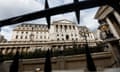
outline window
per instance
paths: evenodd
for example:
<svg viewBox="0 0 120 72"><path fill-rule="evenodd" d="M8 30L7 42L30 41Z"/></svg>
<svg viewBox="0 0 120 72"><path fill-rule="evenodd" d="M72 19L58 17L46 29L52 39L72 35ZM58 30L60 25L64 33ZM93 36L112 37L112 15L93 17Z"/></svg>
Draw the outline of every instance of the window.
<svg viewBox="0 0 120 72"><path fill-rule="evenodd" d="M64 40L64 38L61 39Z"/></svg>
<svg viewBox="0 0 120 72"><path fill-rule="evenodd" d="M18 35L16 35L16 39L18 39Z"/></svg>
<svg viewBox="0 0 120 72"><path fill-rule="evenodd" d="M76 41L78 41L78 38L76 38Z"/></svg>
<svg viewBox="0 0 120 72"><path fill-rule="evenodd" d="M22 35L24 32L21 32Z"/></svg>
<svg viewBox="0 0 120 72"><path fill-rule="evenodd" d="M28 32L25 33L28 34Z"/></svg>
<svg viewBox="0 0 120 72"><path fill-rule="evenodd" d="M59 36L59 34L56 35Z"/></svg>
<svg viewBox="0 0 120 72"><path fill-rule="evenodd" d="M57 30L58 29L58 25L56 25Z"/></svg>
<svg viewBox="0 0 120 72"><path fill-rule="evenodd" d="M56 25L56 32L58 32L58 25Z"/></svg>
<svg viewBox="0 0 120 72"><path fill-rule="evenodd" d="M25 39L27 39L27 36L25 36Z"/></svg>
<svg viewBox="0 0 120 72"><path fill-rule="evenodd" d="M74 40L73 37L72 40Z"/></svg>
<svg viewBox="0 0 120 72"><path fill-rule="evenodd" d="M46 36L44 36L44 39L46 39Z"/></svg>
<svg viewBox="0 0 120 72"><path fill-rule="evenodd" d="M22 35L21 38L22 39L23 39Z"/></svg>
<svg viewBox="0 0 120 72"><path fill-rule="evenodd" d="M66 35L66 40L69 40L69 35Z"/></svg>
<svg viewBox="0 0 120 72"><path fill-rule="evenodd" d="M40 39L42 39L42 36L40 36Z"/></svg>
<svg viewBox="0 0 120 72"><path fill-rule="evenodd" d="M59 38L57 38L57 41L59 41Z"/></svg>
<svg viewBox="0 0 120 72"><path fill-rule="evenodd" d="M73 34L70 35L73 36Z"/></svg>

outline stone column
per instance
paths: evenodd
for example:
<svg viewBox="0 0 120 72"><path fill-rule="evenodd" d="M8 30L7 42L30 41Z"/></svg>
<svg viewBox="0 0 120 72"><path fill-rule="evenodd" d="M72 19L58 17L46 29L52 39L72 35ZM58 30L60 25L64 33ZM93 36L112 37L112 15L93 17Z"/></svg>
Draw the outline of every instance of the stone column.
<svg viewBox="0 0 120 72"><path fill-rule="evenodd" d="M117 32L115 27L112 23L109 18L106 18L107 23L108 23L111 30L114 36L118 39L120 38Z"/></svg>
<svg viewBox="0 0 120 72"><path fill-rule="evenodd" d="M120 16L115 10L113 13L116 18L116 19L119 23L120 25Z"/></svg>
<svg viewBox="0 0 120 72"><path fill-rule="evenodd" d="M6 53L6 49L4 47L2 50L2 54L5 54Z"/></svg>

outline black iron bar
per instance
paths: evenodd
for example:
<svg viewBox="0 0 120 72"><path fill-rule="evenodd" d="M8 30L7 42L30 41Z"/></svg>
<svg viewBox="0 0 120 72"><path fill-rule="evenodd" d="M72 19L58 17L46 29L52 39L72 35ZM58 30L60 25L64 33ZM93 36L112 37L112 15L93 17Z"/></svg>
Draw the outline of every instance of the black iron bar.
<svg viewBox="0 0 120 72"><path fill-rule="evenodd" d="M87 35L86 37L85 33L84 31L85 43L85 50L86 58L87 66L87 70L90 72L96 72L97 70L96 71L96 66L95 65L90 51L87 40Z"/></svg>
<svg viewBox="0 0 120 72"><path fill-rule="evenodd" d="M110 6L116 11L120 14L120 0L106 0L106 3Z"/></svg>
<svg viewBox="0 0 120 72"><path fill-rule="evenodd" d="M70 12L78 10L81 10L90 8L104 5L106 4L104 1L100 0L89 0L87 1L83 1L75 3L73 3L61 6L57 7L51 8L44 10L32 13L19 16L18 16L11 18L0 21L0 27L8 25L11 25L22 22L33 20L40 18L46 17L59 14Z"/></svg>

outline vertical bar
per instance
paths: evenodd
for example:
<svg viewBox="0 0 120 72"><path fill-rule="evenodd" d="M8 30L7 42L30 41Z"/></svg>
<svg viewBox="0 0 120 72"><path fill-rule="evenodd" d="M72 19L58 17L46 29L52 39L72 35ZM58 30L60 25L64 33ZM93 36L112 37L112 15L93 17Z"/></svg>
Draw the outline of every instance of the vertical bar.
<svg viewBox="0 0 120 72"><path fill-rule="evenodd" d="M85 43L85 50L87 63L87 67L88 71L96 71L96 67L92 58L89 48L86 35L85 36L85 31L84 34L86 43L85 41L86 45Z"/></svg>

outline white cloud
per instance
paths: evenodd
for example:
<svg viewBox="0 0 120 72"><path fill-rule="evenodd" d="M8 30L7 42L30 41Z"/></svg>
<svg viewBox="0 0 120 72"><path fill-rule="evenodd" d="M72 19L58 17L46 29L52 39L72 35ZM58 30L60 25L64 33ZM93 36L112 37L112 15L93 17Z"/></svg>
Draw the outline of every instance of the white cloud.
<svg viewBox="0 0 120 72"><path fill-rule="evenodd" d="M44 8L42 3L39 3L33 0L0 0L0 20L1 20L12 17L25 14L28 13L29 13L40 10ZM7 27L2 27L1 31L2 29L1 34L5 36L5 38L6 38L10 40L11 36L11 32L13 28L13 26L5 26Z"/></svg>
<svg viewBox="0 0 120 72"><path fill-rule="evenodd" d="M33 0L0 0L0 19L3 19L11 17L20 15L24 14L29 13L43 9L43 4L37 2Z"/></svg>
<svg viewBox="0 0 120 72"><path fill-rule="evenodd" d="M44 1L46 0L0 0L0 20L8 18L15 16L21 15L24 14L33 12L38 11L44 9ZM97 28L98 24L97 23L93 18L94 15L96 11L96 9L92 9L88 10L85 10L81 11L80 24L81 25L85 25L91 29L93 30L93 29ZM75 20L76 18L74 12L70 12L72 13L68 13L57 15L51 17L52 21L57 20L63 19L67 19L73 21L77 21ZM48 0L49 2L50 7L53 7L62 5L66 4L71 3L74 1L72 0ZM3 34L9 41L11 37L12 30L14 26L5 26L7 27L3 27L1 32L2 36ZM35 20L31 21L27 21L31 23L42 24L46 24L46 19L44 18Z"/></svg>
<svg viewBox="0 0 120 72"><path fill-rule="evenodd" d="M95 14L98 9L99 8L94 8L90 9L84 10L80 12L81 15L80 20L80 24L84 25L91 29L92 31L96 29L97 29L98 25L99 25L97 21L97 20L94 19Z"/></svg>

